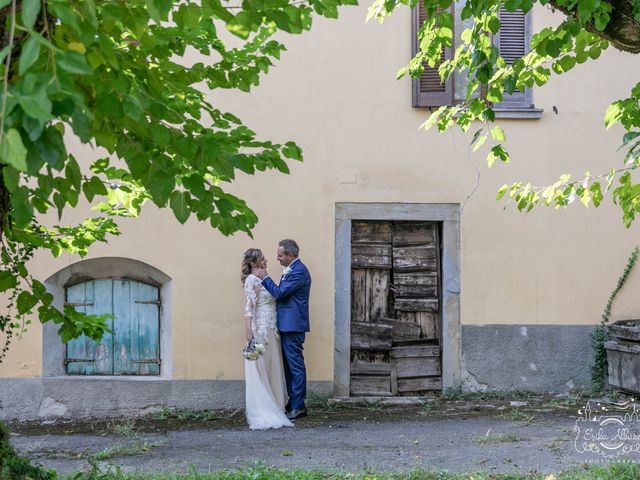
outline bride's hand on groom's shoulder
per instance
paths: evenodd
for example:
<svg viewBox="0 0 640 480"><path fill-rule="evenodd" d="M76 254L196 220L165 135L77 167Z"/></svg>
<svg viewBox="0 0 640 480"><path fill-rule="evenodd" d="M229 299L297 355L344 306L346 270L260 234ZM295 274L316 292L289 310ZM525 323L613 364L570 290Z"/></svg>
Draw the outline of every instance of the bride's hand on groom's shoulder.
<svg viewBox="0 0 640 480"><path fill-rule="evenodd" d="M261 279L264 279L267 275L268 277L268 271L267 273L266 269L260 268L253 268L252 271L252 273L256 276Z"/></svg>

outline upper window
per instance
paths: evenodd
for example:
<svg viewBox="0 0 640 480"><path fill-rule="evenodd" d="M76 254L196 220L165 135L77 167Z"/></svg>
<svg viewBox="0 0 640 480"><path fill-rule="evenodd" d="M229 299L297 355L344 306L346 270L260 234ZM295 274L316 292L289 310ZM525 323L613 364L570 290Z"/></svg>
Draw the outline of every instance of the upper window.
<svg viewBox="0 0 640 480"><path fill-rule="evenodd" d="M413 107L437 107L445 105L453 105L465 100L468 80L465 73L457 71L442 83L438 72L440 63L432 67L425 65L424 71L420 78L413 79ZM528 52L531 37L530 28L530 12L525 15L522 11L510 12L503 9L500 14L501 27L493 42L498 48L503 59L509 64L522 57ZM441 61L452 58L456 48L461 44L460 36L465 29L472 27L473 18L462 20L461 13L466 0L459 0L451 5L451 13L454 19L453 46L444 48L441 55ZM493 106L497 114L502 111L534 111L530 89L526 88L524 92L516 91L512 94L504 93L502 102ZM413 27L413 38L412 55L416 54L418 50L417 32L422 24L426 19L426 13L421 0L412 15Z"/></svg>
<svg viewBox="0 0 640 480"><path fill-rule="evenodd" d="M76 284L66 288L66 303L75 307L78 311L89 314L109 314L113 316L108 322L112 334L106 333L98 344L84 335L68 342L64 361L67 374L74 375L160 375L160 351L159 320L160 300L158 287L129 279L101 279Z"/></svg>

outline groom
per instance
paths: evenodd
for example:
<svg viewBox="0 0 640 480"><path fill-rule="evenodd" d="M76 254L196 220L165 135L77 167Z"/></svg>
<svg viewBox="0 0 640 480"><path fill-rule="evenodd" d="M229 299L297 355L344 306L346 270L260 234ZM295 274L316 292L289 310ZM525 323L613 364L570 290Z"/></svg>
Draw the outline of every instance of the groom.
<svg viewBox="0 0 640 480"><path fill-rule="evenodd" d="M298 258L299 248L296 242L290 239L286 239L279 242L277 253L278 262L285 267L279 285L275 284L264 269L254 269L253 273L261 279L264 287L277 301L277 319L283 355L285 375L289 400L286 406L287 417L292 420L306 416L308 411L305 406L306 388L306 370L302 352L305 339L305 332L309 332L309 298L311 283L311 278L308 269Z"/></svg>

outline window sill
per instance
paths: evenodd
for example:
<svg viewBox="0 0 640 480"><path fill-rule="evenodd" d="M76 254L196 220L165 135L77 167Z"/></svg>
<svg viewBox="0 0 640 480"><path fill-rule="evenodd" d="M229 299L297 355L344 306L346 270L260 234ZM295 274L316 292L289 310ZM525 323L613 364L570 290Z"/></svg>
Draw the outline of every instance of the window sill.
<svg viewBox="0 0 640 480"><path fill-rule="evenodd" d="M542 117L543 109L531 108L494 108L495 115L496 119L539 119Z"/></svg>
<svg viewBox="0 0 640 480"><path fill-rule="evenodd" d="M543 109L533 108L502 108L493 108L496 119L520 119L527 120L525 119L533 120L540 119L544 111ZM432 112L441 107L435 106L431 107L414 106L413 108L420 109L427 109ZM456 113L455 117L459 116Z"/></svg>
<svg viewBox="0 0 640 480"><path fill-rule="evenodd" d="M87 381L87 380L94 381L152 381L171 380L170 378L159 375L152 376L122 375L57 375L53 376L47 376L41 377L45 380L58 380Z"/></svg>

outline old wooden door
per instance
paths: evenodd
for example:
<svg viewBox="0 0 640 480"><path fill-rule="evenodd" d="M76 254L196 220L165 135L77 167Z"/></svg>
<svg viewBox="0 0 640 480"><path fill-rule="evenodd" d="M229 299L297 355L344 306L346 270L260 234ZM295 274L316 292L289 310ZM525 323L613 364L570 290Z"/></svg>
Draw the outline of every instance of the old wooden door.
<svg viewBox="0 0 640 480"><path fill-rule="evenodd" d="M68 374L77 375L160 375L159 326L159 289L154 286L128 279L105 279L84 282L67 288L67 304L72 305L79 311L90 314L110 314L114 317L108 322L113 334L105 334L99 344L84 336L67 343L67 352L65 363Z"/></svg>
<svg viewBox="0 0 640 480"><path fill-rule="evenodd" d="M440 259L439 224L435 222L383 221L353 221L352 226L352 266L351 363L351 396L425 395L441 390Z"/></svg>

